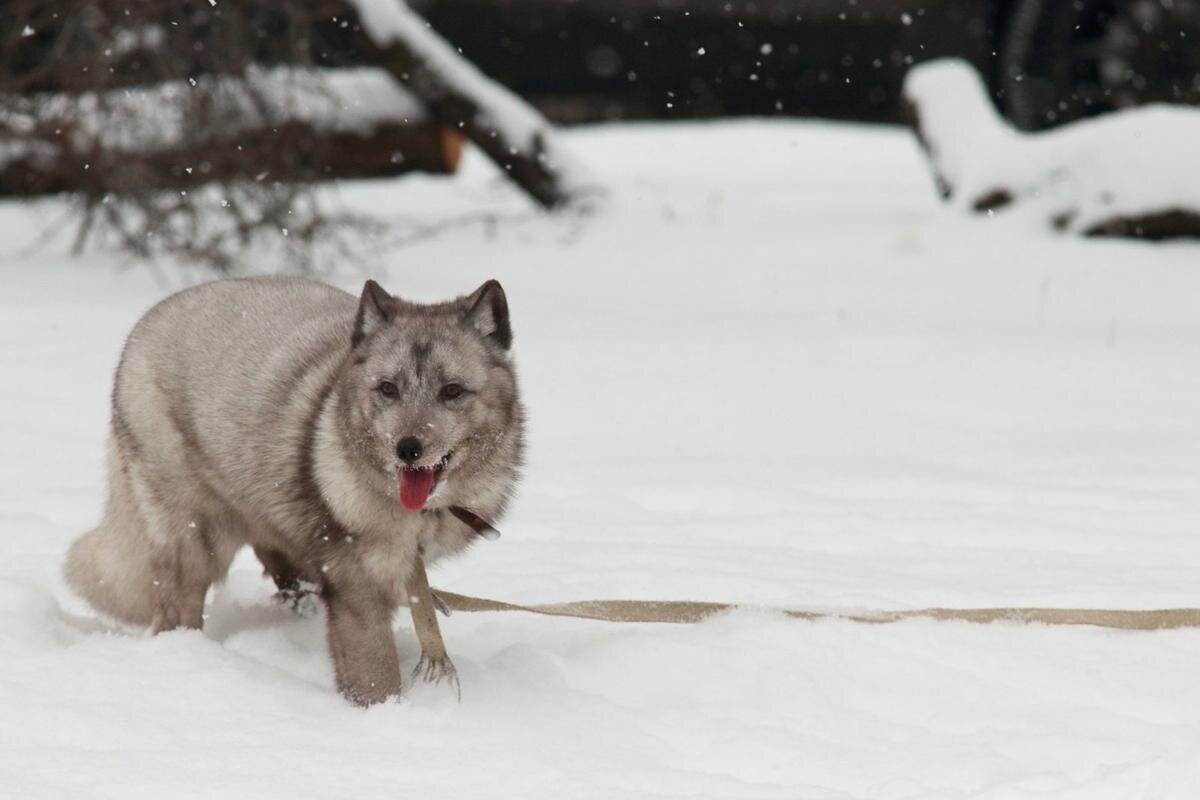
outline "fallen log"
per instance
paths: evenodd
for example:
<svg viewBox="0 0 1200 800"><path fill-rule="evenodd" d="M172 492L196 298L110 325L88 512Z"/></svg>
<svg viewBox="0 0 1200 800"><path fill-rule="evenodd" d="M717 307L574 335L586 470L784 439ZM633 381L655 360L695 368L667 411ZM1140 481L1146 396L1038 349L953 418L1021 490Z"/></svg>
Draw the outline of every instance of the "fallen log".
<svg viewBox="0 0 1200 800"><path fill-rule="evenodd" d="M537 202L547 208L561 207L595 192L596 187L581 167L574 163L558 142L556 131L539 113L507 89L482 74L408 8L402 0L346 0L374 52L364 53L364 59L389 71L427 107L431 116L442 124L458 128Z"/></svg>
<svg viewBox="0 0 1200 800"><path fill-rule="evenodd" d="M247 179L293 182L389 176L414 171L441 174L454 173L461 157L463 136L430 120L421 106L378 69L329 72L287 70L252 71L242 78L209 75L195 82L75 96L57 95L0 99L0 124L11 135L0 155L0 194L21 197L75 190L93 196L195 186L212 181ZM202 114L187 110L187 103L203 103ZM204 125L190 124L199 117Z"/></svg>
<svg viewBox="0 0 1200 800"><path fill-rule="evenodd" d="M464 140L458 132L428 123L417 125L380 124L369 134L324 131L307 124L293 122L177 148L137 150L102 148L81 150L68 146L41 148L7 161L0 167L0 195L26 197L65 192L78 192L98 198L110 193L130 194L168 188L183 189L208 183L238 180L300 182L392 176L413 171L448 175L456 170Z"/></svg>
<svg viewBox="0 0 1200 800"><path fill-rule="evenodd" d="M513 93L478 70L399 0L313 0L307 5L250 0L237 4L183 4L162 2L129 12L128 4L111 0L89 0L89 4L126 44L100 47L86 36L82 42L62 14L42 21L29 40L19 39L16 46L29 49L24 60L43 66L62 60L64 50L90 68L18 70L10 79L14 92L47 87L59 91L104 86L111 88L225 74L239 76L248 61L271 68L307 60L324 68L370 65L384 68L418 100L427 116L445 127L458 129L537 202L547 208L561 207L595 192L596 184L559 144L555 130L539 113ZM237 59L213 57L228 46L240 54ZM276 32L280 35L245 37L247 29ZM210 46L193 49L189 38ZM187 24L174 25L180 15Z"/></svg>
<svg viewBox="0 0 1200 800"><path fill-rule="evenodd" d="M978 213L993 213L1015 207L1027 207L1044 216L1057 229L1090 236L1118 236L1155 239L1200 235L1200 185L1193 168L1195 143L1200 140L1200 109L1154 105L1115 112L1035 134L1018 131L996 112L980 76L967 63L956 60L938 60L914 67L905 79L904 100L909 120L931 165L938 191L951 205Z"/></svg>

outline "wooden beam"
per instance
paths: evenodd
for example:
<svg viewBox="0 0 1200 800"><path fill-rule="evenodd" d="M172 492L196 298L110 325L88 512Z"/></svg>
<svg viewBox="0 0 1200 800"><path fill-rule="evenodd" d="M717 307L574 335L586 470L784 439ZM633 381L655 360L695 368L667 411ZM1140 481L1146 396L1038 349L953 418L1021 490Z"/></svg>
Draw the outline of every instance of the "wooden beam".
<svg viewBox="0 0 1200 800"><path fill-rule="evenodd" d="M217 181L247 180L300 182L392 176L408 172L451 174L457 169L464 140L459 132L428 123L416 125L384 124L367 133L321 131L305 123L289 123L266 129L253 130L195 145L146 150L113 148L75 149L64 142L49 149L39 148L0 165L0 195L25 197L64 192L80 192L93 196L196 186Z"/></svg>

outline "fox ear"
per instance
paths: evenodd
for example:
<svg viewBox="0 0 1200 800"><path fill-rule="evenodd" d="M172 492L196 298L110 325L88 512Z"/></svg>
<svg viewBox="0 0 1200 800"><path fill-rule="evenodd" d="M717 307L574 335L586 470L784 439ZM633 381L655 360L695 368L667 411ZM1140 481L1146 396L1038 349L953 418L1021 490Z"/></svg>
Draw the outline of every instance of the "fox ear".
<svg viewBox="0 0 1200 800"><path fill-rule="evenodd" d="M395 300L374 280L368 279L364 284L356 317L354 329L351 340L351 345L356 346L379 327L391 321L395 313Z"/></svg>
<svg viewBox="0 0 1200 800"><path fill-rule="evenodd" d="M512 338L507 300L503 289L499 282L493 279L485 283L464 301L465 317L482 335L490 339L506 350L511 346Z"/></svg>

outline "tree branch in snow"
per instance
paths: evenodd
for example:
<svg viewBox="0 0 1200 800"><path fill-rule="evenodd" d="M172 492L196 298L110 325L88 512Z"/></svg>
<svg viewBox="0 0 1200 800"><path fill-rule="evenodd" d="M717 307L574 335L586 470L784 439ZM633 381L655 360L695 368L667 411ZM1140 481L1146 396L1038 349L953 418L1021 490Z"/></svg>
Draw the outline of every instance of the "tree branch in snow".
<svg viewBox="0 0 1200 800"><path fill-rule="evenodd" d="M211 184L195 192L145 192L134 195L108 195L101 199L81 197L81 221L74 246L78 252L89 238L99 238L152 265L160 258L179 259L207 266L219 272L233 272L270 251L281 249L289 269L304 273L318 272L322 265L361 261L362 242L380 237L386 227L368 216L332 211L315 192L296 195L288 183L240 181L224 185Z"/></svg>
<svg viewBox="0 0 1200 800"><path fill-rule="evenodd" d="M915 66L905 79L904 100L912 126L930 162L939 191L950 204L977 212L989 212L1019 204L1037 209L1058 229L1090 235L1114 235L1147 238L1200 235L1200 185L1191 170L1180 168L1194 161L1195 142L1200 141L1200 110L1170 106L1149 106L1121 111L1038 133L1021 133L1006 122L993 107L984 83L970 65L958 60L938 60Z"/></svg>
<svg viewBox="0 0 1200 800"><path fill-rule="evenodd" d="M290 268L312 269L329 254L341 262L354 255L351 244L369 245L383 228L365 216L335 212L325 196L304 183L331 177L375 176L413 170L442 173L454 170L461 150L461 135L436 124L418 101L383 70L368 68L322 70L312 67L313 20L321 0L207 4L183 0L82 0L67 13L42 0L13 0L0 10L0 72L0 191L28 195L67 190L77 194L81 211L75 249L90 241L108 241L143 259L181 257L224 270L282 252ZM275 67L258 66L265 46Z"/></svg>

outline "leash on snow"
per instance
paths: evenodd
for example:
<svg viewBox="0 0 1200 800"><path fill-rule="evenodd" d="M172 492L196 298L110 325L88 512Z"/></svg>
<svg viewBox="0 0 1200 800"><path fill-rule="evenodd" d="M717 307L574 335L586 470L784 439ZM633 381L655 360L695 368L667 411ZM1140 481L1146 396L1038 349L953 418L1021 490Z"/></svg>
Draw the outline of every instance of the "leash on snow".
<svg viewBox="0 0 1200 800"><path fill-rule="evenodd" d="M983 623L1003 622L1057 626L1088 626L1123 630L1146 631L1200 627L1200 608L1147 609L1143 610L1020 607L972 608L930 608L894 610L833 611L756 607L802 621L839 620L870 624L888 624L913 619ZM409 593L415 596L430 595L434 605L446 615L452 611L473 612L518 612L620 623L657 623L690 624L700 622L711 616L741 607L735 604L698 601L592 600L526 605L430 589L422 562ZM501 535L492 525L468 510L455 506L449 510L484 539L493 540Z"/></svg>
<svg viewBox="0 0 1200 800"><path fill-rule="evenodd" d="M1019 607L1003 608L929 608L898 610L873 610L846 612L760 607L700 601L590 600L546 604L524 605L433 589L434 595L451 611L474 612L495 611L518 612L620 623L698 623L716 614L742 607L777 612L791 618L810 621L841 620L869 624L887 624L913 619L983 623L1008 622L1062 626L1089 626L1114 629L1144 631L1200 627L1200 608L1149 609L1145 610Z"/></svg>

